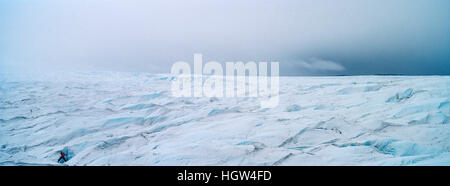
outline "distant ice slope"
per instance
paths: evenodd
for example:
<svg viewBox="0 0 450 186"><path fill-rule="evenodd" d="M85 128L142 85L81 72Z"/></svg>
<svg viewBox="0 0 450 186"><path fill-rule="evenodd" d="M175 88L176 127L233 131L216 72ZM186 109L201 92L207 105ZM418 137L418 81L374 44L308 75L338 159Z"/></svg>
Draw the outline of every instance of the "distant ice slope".
<svg viewBox="0 0 450 186"><path fill-rule="evenodd" d="M102 72L98 73L73 73L36 75L0 74L0 165L57 165L58 151L68 147L71 158L66 165L284 165L450 165L450 76L411 77L393 76L306 77L281 77L280 82L280 105L273 109L260 109L258 98L170 98L170 75L162 75Z"/></svg>

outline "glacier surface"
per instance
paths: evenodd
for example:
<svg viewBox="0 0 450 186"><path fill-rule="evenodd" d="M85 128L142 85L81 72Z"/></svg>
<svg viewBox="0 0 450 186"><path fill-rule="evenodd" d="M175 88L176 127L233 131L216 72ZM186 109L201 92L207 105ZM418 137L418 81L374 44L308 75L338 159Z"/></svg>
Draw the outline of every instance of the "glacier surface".
<svg viewBox="0 0 450 186"><path fill-rule="evenodd" d="M69 160L64 165L278 165L450 165L450 76L354 76L332 77L280 77L280 105L271 109L260 109L259 98L246 97L240 98L172 98L170 90L171 76L161 74L104 72L78 72L74 73L34 74L0 73L0 165L62 165L57 162L60 149L69 149Z"/></svg>

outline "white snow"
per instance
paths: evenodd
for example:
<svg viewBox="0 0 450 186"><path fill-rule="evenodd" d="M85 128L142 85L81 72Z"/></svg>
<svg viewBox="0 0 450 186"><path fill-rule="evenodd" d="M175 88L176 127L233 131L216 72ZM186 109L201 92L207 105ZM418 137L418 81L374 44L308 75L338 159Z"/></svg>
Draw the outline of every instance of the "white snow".
<svg viewBox="0 0 450 186"><path fill-rule="evenodd" d="M335 77L280 77L280 105L272 109L260 109L258 98L171 98L170 93L171 76L140 73L95 72L87 73L24 74L12 73L0 73L0 165L62 165L56 162L59 157L58 151L68 147L71 159L64 164L71 165L285 165L450 165L450 76L359 76Z"/></svg>

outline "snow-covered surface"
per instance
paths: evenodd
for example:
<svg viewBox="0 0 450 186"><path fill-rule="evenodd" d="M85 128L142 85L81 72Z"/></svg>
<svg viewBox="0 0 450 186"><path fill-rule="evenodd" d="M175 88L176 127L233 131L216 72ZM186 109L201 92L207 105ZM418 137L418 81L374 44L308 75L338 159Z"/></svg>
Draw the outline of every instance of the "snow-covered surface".
<svg viewBox="0 0 450 186"><path fill-rule="evenodd" d="M309 77L280 77L280 105L272 109L260 109L258 98L170 98L170 76L139 73L124 73L102 72L100 73L14 74L4 73L0 75L0 165L61 165L56 162L59 157L58 151L68 147L71 158L65 165L283 165L450 165L450 76L409 77L391 76Z"/></svg>

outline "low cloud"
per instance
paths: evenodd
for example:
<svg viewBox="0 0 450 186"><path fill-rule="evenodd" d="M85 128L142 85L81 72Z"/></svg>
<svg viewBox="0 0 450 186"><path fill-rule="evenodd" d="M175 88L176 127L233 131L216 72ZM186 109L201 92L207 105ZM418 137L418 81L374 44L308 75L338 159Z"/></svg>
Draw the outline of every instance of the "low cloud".
<svg viewBox="0 0 450 186"><path fill-rule="evenodd" d="M341 71L345 70L345 67L340 64L339 63L328 60L324 60L319 58L312 58L308 60L303 60L297 63L297 65L301 68L308 69L306 70L321 71Z"/></svg>

